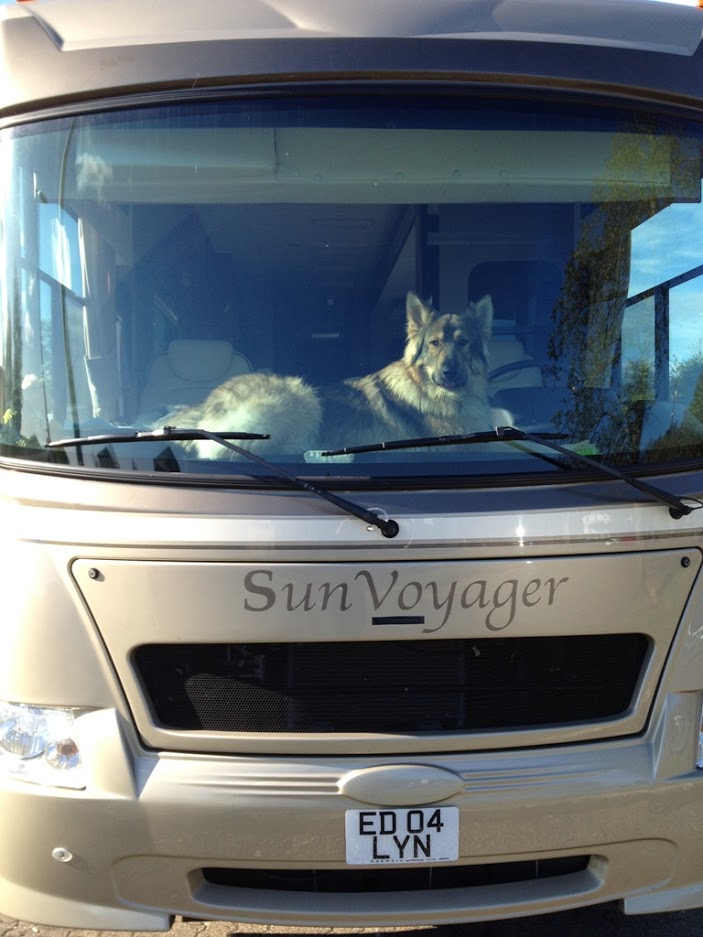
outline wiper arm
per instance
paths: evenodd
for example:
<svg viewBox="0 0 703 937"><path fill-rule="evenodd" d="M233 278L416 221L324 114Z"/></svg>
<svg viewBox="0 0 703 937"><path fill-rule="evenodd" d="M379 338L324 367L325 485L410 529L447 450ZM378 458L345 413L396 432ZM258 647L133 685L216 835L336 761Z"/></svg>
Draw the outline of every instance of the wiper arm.
<svg viewBox="0 0 703 937"><path fill-rule="evenodd" d="M621 471L607 464L596 461L580 453L559 444L556 440L568 438L564 433L530 433L511 426L503 426L491 431L454 435L390 441L362 446L350 447L322 452L322 456L329 456L391 450L495 442L515 442L525 441L544 446L573 460L578 463L586 465L603 475L613 477L648 495L668 507L672 517L678 519L702 507L703 503L693 497L694 506L687 504L680 498L668 492Z"/></svg>
<svg viewBox="0 0 703 937"><path fill-rule="evenodd" d="M510 438L522 439L535 443L540 444L572 459L577 463L586 465L594 469L598 472L615 478L648 495L669 508L669 512L672 518L677 519L703 507L703 503L697 499L688 498L695 503L694 506L686 504L684 500L669 492L643 481L637 477L629 475L606 463L597 461L587 456L559 444L548 438L544 439L548 434L533 434L510 427L496 427L496 434L499 439L504 432Z"/></svg>
<svg viewBox="0 0 703 937"><path fill-rule="evenodd" d="M323 489L287 471L281 467L229 441L233 439L242 440L254 440L269 439L269 434L244 433L232 432L214 433L202 428L182 428L167 426L154 430L142 431L126 434L116 434L98 435L65 439L47 443L47 447L55 448L106 443L119 443L139 441L186 441L194 439L209 439L266 468L275 475L288 481L296 487L314 494L380 530L384 537L391 539L397 536L400 528L395 520L382 518L374 512Z"/></svg>

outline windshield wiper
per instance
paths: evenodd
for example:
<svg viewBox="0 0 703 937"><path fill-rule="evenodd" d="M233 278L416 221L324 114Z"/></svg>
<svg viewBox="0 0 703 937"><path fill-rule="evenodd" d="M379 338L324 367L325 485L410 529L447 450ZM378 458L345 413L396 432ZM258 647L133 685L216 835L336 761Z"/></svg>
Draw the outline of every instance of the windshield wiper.
<svg viewBox="0 0 703 937"><path fill-rule="evenodd" d="M61 448L103 444L145 441L184 441L208 438L214 438L212 433L199 428L180 428L169 426L165 426L157 429L136 431L127 433L104 434L67 438L46 443L47 448ZM270 438L268 434L263 434L243 432L226 432L219 435L216 439L261 440Z"/></svg>
<svg viewBox="0 0 703 937"><path fill-rule="evenodd" d="M693 507L677 496L623 472L605 463L599 462L574 450L561 445L556 440L567 438L566 434L549 432L541 433L530 433L511 426L501 426L492 431L391 441L361 446L349 447L321 452L321 456L329 456L364 453L391 450L495 442L529 442L540 445L565 456L580 464L586 465L599 473L622 481L667 506L672 517L678 519L702 507L703 503L695 498L687 499L694 502Z"/></svg>
<svg viewBox="0 0 703 937"><path fill-rule="evenodd" d="M209 439L266 468L278 477L286 480L296 487L316 495L380 530L384 537L391 539L397 536L400 528L395 520L382 518L374 512L323 489L293 474L244 448L228 441L232 439L243 440L261 440L270 438L268 434L237 432L214 433L202 428L181 428L169 426L153 430L141 431L125 434L107 434L63 439L47 443L47 448L60 448L99 444L150 441L185 441L197 439Z"/></svg>

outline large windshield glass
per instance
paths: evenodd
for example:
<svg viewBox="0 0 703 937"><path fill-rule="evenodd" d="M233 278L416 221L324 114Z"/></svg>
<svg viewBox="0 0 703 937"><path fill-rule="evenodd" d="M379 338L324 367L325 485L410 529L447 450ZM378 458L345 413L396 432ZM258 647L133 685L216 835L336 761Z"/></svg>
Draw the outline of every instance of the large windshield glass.
<svg viewBox="0 0 703 937"><path fill-rule="evenodd" d="M123 472L174 471L235 477L268 472L210 437L159 442L133 434L165 426L268 436L235 443L306 476L461 478L558 471L554 459L537 459L516 442L413 448L328 456L329 451L399 439L479 432L501 425L561 434L563 444L619 467L683 464L703 456L703 211L701 199L701 133L697 126L638 112L614 113L586 107L481 101L447 93L442 96L259 98L162 105L10 127L0 131L0 456ZM57 449L46 444L68 438L131 434L124 444L99 440Z"/></svg>

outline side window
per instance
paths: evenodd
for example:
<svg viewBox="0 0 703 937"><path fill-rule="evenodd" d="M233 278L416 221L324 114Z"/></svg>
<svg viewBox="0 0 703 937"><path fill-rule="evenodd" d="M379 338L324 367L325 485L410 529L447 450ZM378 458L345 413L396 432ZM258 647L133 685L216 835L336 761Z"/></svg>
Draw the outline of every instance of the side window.
<svg viewBox="0 0 703 937"><path fill-rule="evenodd" d="M703 421L703 351L700 334L703 317L703 266L700 262L700 241L703 228L703 203L699 202L671 204L632 231L630 287L622 328L622 379L624 391L633 399L666 400L681 406Z"/></svg>
<svg viewBox="0 0 703 937"><path fill-rule="evenodd" d="M703 269L698 268L698 273L692 278L672 287L669 302L669 323L671 354L672 359L671 392L672 398L683 405L703 423L703 346L701 340L701 324L703 320Z"/></svg>

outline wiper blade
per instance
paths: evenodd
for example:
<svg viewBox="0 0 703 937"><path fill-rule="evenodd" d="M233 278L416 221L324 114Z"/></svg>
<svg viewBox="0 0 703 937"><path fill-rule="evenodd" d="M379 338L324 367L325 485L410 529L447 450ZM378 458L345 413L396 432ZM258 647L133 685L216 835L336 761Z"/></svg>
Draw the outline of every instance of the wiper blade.
<svg viewBox="0 0 703 937"><path fill-rule="evenodd" d="M556 440L568 438L564 433L530 433L511 426L501 426L492 431L414 439L399 440L322 452L322 456L328 456L400 449L469 444L487 442L518 442L525 441L540 445L567 457L580 464L584 464L601 474L618 479L653 498L668 507L672 517L678 519L703 507L703 502L694 498L688 498L693 504L688 504L682 499L664 490L625 473L606 463L600 462L560 444Z"/></svg>
<svg viewBox="0 0 703 937"><path fill-rule="evenodd" d="M97 435L65 439L47 443L47 447L52 448L109 443L118 443L140 441L186 441L194 439L209 439L249 460L266 468L275 475L290 482L294 486L324 499L352 515L379 529L384 537L391 539L397 536L400 527L395 520L382 518L374 512L323 489L295 475L250 451L228 441L232 439L243 440L260 440L270 438L268 434L233 432L214 433L202 428L181 428L169 426L154 430L142 431L126 434Z"/></svg>
<svg viewBox="0 0 703 937"><path fill-rule="evenodd" d="M62 448L89 445L147 441L184 441L208 438L213 438L213 434L203 429L197 428L180 428L169 426L165 426L159 429L138 431L129 433L90 435L82 437L74 437L47 442L47 448ZM261 440L270 438L268 434L262 434L243 432L224 432L218 438L224 439L253 440Z"/></svg>
<svg viewBox="0 0 703 937"><path fill-rule="evenodd" d="M414 448L424 448L464 444L487 442L521 440L526 438L525 434L520 430L509 427L498 427L494 430L453 435L426 437L386 441L377 443L343 448L320 452L323 457L332 456ZM561 433L544 433L539 435L539 440L566 439L568 435Z"/></svg>

